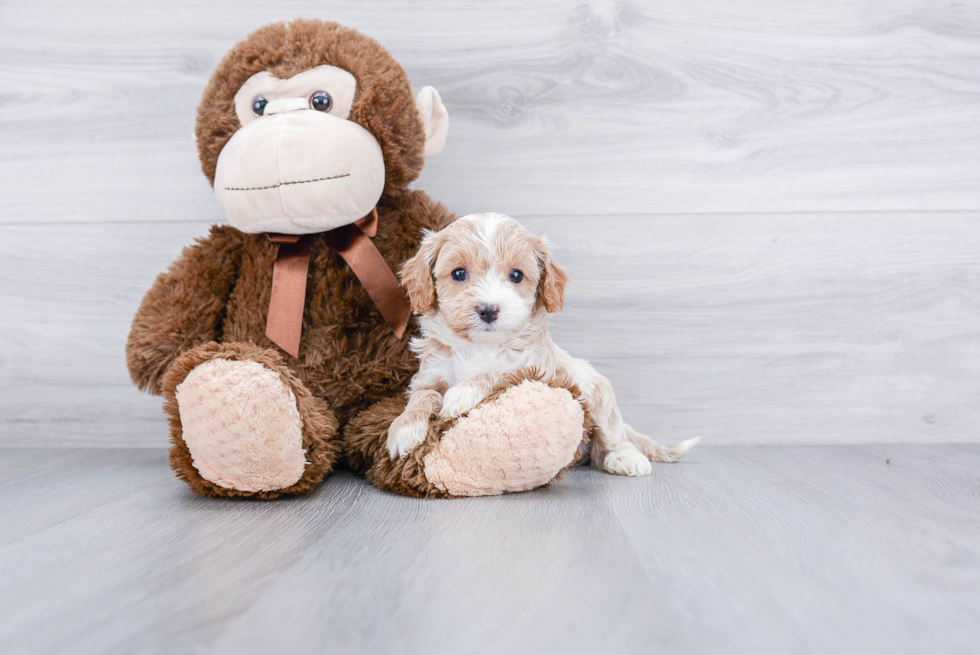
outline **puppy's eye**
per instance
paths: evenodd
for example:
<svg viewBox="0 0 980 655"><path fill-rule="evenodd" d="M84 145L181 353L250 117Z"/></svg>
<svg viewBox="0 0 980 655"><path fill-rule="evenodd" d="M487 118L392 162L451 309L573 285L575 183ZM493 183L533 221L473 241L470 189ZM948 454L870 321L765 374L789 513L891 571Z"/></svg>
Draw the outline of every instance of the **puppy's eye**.
<svg viewBox="0 0 980 655"><path fill-rule="evenodd" d="M509 276L510 281L516 283L520 283L524 277L523 273L520 270L514 269L510 271Z"/></svg>
<svg viewBox="0 0 980 655"><path fill-rule="evenodd" d="M462 268L459 268L452 271L451 276L453 280L457 282L461 282L466 280L468 276L466 270Z"/></svg>
<svg viewBox="0 0 980 655"><path fill-rule="evenodd" d="M328 93L324 91L316 91L310 98L310 102L311 108L317 111L325 112L329 111L332 105L332 99Z"/></svg>
<svg viewBox="0 0 980 655"><path fill-rule="evenodd" d="M265 98L261 96L257 96L252 103L252 107L253 111L257 116L261 116L264 114L264 110L268 102Z"/></svg>

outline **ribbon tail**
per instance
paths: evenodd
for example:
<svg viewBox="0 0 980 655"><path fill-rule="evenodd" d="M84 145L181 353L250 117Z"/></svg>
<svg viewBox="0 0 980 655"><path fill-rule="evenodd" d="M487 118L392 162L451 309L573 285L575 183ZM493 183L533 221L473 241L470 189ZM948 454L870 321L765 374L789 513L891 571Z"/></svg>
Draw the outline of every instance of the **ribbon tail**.
<svg viewBox="0 0 980 655"><path fill-rule="evenodd" d="M279 242L277 257L273 269L273 276L266 330L266 336L293 357L298 357L302 328L307 280L312 242L310 238L302 238L291 242Z"/></svg>
<svg viewBox="0 0 980 655"><path fill-rule="evenodd" d="M351 268L398 339L402 338L411 315L411 307L409 299L388 264L370 239L358 225L350 225L350 238L343 248L338 248L338 252Z"/></svg>

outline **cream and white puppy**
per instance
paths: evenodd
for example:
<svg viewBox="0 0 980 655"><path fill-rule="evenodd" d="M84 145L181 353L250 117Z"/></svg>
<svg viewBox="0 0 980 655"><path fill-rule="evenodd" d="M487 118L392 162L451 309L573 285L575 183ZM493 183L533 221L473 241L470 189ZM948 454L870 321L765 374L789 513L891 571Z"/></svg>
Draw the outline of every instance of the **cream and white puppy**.
<svg viewBox="0 0 980 655"><path fill-rule="evenodd" d="M390 425L387 448L391 458L403 457L425 439L431 415L460 417L479 404L507 372L530 366L550 377L571 376L591 408L595 425L592 436L592 462L613 474L640 476L651 473L651 461L671 462L681 457L700 440L691 439L671 448L662 447L624 423L609 381L584 360L574 358L552 341L547 328L547 313L561 310L567 275L551 260L546 241L532 234L511 217L496 212L465 216L438 232L428 232L422 240L419 252L405 264L400 274L416 313L420 314L421 335L409 344L420 360L420 369L411 382L406 410Z"/></svg>

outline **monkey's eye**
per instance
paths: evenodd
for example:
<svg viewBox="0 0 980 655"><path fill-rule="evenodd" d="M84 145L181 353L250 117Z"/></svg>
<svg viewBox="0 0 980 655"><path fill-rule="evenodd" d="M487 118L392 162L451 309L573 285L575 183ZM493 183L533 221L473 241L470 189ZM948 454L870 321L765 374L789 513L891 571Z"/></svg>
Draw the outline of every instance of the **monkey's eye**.
<svg viewBox="0 0 980 655"><path fill-rule="evenodd" d="M252 107L253 111L257 116L261 116L264 114L264 110L268 102L265 98L261 96L257 96L252 103Z"/></svg>
<svg viewBox="0 0 980 655"><path fill-rule="evenodd" d="M520 283L524 277L523 273L520 270L514 269L510 271L509 276L510 281L516 283Z"/></svg>
<svg viewBox="0 0 980 655"><path fill-rule="evenodd" d="M323 112L328 112L332 106L332 98L326 91L316 91L310 98L310 105L312 109Z"/></svg>
<svg viewBox="0 0 980 655"><path fill-rule="evenodd" d="M452 271L451 276L454 281L459 282L465 281L468 277L467 272L464 268L459 268Z"/></svg>

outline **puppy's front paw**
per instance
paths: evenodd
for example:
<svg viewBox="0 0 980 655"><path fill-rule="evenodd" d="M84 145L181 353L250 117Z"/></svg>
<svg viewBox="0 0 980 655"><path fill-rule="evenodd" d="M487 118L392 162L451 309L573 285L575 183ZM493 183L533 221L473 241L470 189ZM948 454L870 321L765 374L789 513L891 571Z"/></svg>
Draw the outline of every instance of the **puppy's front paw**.
<svg viewBox="0 0 980 655"><path fill-rule="evenodd" d="M459 384L449 388L445 394L440 412L441 417L455 418L464 415L479 404L487 395L479 388L473 385L467 384Z"/></svg>
<svg viewBox="0 0 980 655"><path fill-rule="evenodd" d="M635 449L630 448L625 450L614 451L607 453L604 459L602 467L605 471L614 474L636 477L648 475L652 472L652 465L645 455Z"/></svg>
<svg viewBox="0 0 980 655"><path fill-rule="evenodd" d="M423 442L428 431L428 422L402 415L395 419L389 429L386 445L389 456L392 460L404 457L416 447Z"/></svg>

